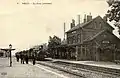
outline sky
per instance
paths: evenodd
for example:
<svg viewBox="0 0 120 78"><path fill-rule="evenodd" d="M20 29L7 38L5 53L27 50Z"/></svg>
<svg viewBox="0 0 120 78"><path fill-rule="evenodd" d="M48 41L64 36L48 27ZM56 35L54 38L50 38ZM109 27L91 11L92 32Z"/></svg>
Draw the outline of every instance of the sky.
<svg viewBox="0 0 120 78"><path fill-rule="evenodd" d="M78 15L81 15L81 22L83 21L84 15L84 14L88 14L91 13L93 17L93 18L99 15L102 17L106 14L108 7L108 3L107 5L106 0L0 0L0 36L1 34L0 43L0 47L2 48L6 48L10 47L7 45L11 44L13 45L13 49L14 48L18 51L20 50L27 49L35 45L37 45L48 42L49 36L57 35L58 37L63 38L64 32L63 27L65 21L66 24L66 31L70 29L70 24L72 19L75 19L76 21L76 25L78 22ZM21 4L23 2L28 2L30 3L35 2L33 3L40 2L44 3L46 2L50 2L53 4L46 4L42 5L38 4L35 5L31 4L26 4L28 5ZM116 31L115 34L117 34ZM17 4L18 2L19 4Z"/></svg>

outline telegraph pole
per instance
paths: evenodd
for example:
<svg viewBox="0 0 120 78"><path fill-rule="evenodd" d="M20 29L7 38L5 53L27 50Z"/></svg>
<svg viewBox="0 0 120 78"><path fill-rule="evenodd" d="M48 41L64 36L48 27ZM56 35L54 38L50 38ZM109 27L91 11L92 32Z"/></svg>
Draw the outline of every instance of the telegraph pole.
<svg viewBox="0 0 120 78"><path fill-rule="evenodd" d="M10 57L10 67L12 67L12 55L11 51L16 49L12 49L12 45L10 44L8 49L0 49L5 51L8 52L8 57Z"/></svg>

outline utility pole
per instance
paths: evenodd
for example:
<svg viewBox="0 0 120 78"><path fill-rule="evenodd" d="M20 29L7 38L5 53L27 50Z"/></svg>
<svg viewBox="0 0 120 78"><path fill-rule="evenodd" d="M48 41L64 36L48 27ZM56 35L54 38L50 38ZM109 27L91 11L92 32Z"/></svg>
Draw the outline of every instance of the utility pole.
<svg viewBox="0 0 120 78"><path fill-rule="evenodd" d="M11 51L16 49L12 49L12 45L10 44L8 49L1 49L1 50L8 52L8 57L10 57L10 67L12 67L12 54ZM9 58L8 58L9 59Z"/></svg>

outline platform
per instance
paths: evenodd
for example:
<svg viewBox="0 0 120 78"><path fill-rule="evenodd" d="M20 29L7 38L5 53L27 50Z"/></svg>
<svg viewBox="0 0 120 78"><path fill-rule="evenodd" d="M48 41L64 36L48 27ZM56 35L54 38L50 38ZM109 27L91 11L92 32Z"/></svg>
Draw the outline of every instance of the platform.
<svg viewBox="0 0 120 78"><path fill-rule="evenodd" d="M59 61L71 63L80 64L89 65L94 66L103 67L107 68L116 69L120 70L120 64L118 64L111 62L106 62L98 61L100 62L94 61L75 61L63 59L56 59L46 58L46 59L54 61Z"/></svg>

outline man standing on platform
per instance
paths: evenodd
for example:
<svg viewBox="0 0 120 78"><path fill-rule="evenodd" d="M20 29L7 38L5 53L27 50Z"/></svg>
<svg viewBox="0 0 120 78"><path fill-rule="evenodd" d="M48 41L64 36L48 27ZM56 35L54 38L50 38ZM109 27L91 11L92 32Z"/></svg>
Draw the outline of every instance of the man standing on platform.
<svg viewBox="0 0 120 78"><path fill-rule="evenodd" d="M17 62L19 62L19 54L17 52L16 55Z"/></svg>
<svg viewBox="0 0 120 78"><path fill-rule="evenodd" d="M25 54L25 59L27 65L28 63L28 56L29 55Z"/></svg>
<svg viewBox="0 0 120 78"><path fill-rule="evenodd" d="M20 55L21 60L21 64L24 64L24 56L22 52Z"/></svg>
<svg viewBox="0 0 120 78"><path fill-rule="evenodd" d="M35 63L36 57L35 59L35 55L34 53L32 57L33 59L33 65L35 65Z"/></svg>

